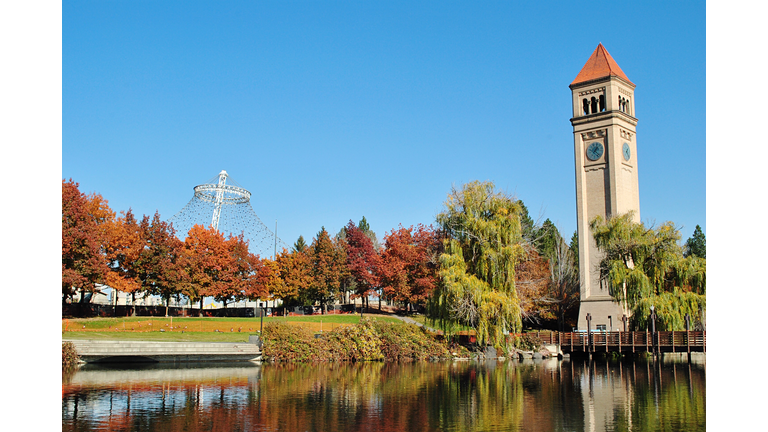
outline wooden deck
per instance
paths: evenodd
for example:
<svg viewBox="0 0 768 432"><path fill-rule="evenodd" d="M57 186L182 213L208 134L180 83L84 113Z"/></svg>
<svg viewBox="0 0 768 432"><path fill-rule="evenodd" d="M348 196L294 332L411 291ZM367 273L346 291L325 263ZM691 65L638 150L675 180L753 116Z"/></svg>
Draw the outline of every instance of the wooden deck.
<svg viewBox="0 0 768 432"><path fill-rule="evenodd" d="M539 332L535 333L545 344L558 345L564 354L575 353L594 353L607 352L630 353L642 352L659 353L679 353L706 352L706 332L694 331L636 332L625 332L621 331L609 332L592 331L594 332L573 332L569 333L551 332Z"/></svg>

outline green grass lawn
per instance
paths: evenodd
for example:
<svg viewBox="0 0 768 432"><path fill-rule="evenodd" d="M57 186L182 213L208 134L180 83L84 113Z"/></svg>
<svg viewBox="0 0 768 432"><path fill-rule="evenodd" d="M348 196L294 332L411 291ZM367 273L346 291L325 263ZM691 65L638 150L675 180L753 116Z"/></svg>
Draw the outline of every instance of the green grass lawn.
<svg viewBox="0 0 768 432"><path fill-rule="evenodd" d="M426 326L437 330L441 330L440 326L438 322L427 319L425 315L413 315L409 317L419 323ZM471 327L463 325L457 325L455 331L468 331L473 330Z"/></svg>
<svg viewBox="0 0 768 432"><path fill-rule="evenodd" d="M153 332L107 332L89 331L85 332L70 331L66 332L62 332L62 339L81 340L114 340L137 341L184 342L247 342L250 333L199 332L161 332L157 331Z"/></svg>
<svg viewBox="0 0 768 432"><path fill-rule="evenodd" d="M69 319L62 320L62 339L134 340L169 341L226 342L246 342L249 334L258 334L261 326L261 318L220 318L176 317L172 318L158 317L119 317L117 318L103 318ZM264 323L275 322L286 322L306 327L313 331L331 331L339 326L357 324L360 320L360 315L314 315L316 316L264 317ZM396 318L366 315L387 322L402 322Z"/></svg>

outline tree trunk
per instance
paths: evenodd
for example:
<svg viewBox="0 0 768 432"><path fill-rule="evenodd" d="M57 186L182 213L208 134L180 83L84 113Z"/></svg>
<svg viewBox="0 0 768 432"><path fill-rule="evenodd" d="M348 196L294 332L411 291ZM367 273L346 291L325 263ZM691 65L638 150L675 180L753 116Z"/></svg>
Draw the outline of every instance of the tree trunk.
<svg viewBox="0 0 768 432"><path fill-rule="evenodd" d="M203 307L203 302L204 298L202 296L200 300L199 317L202 317Z"/></svg>
<svg viewBox="0 0 768 432"><path fill-rule="evenodd" d="M136 316L135 301L136 303L136 295L135 291L131 293L132 297L131 312L131 316Z"/></svg>
<svg viewBox="0 0 768 432"><path fill-rule="evenodd" d="M169 296L165 298L166 302L165 315L165 317L168 317L169 316L168 311L169 313L169 306L170 296Z"/></svg>

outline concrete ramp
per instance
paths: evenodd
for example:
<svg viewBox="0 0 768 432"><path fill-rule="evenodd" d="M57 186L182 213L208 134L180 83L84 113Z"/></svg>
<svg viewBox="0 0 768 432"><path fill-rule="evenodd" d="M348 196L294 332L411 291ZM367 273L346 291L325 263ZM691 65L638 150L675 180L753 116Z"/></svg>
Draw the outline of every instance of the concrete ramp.
<svg viewBox="0 0 768 432"><path fill-rule="evenodd" d="M82 361L89 362L195 362L218 361L255 361L261 359L261 351L258 344L244 342L240 343L222 342L164 342L142 341L113 341L91 340L63 340L63 342L72 342L76 349Z"/></svg>

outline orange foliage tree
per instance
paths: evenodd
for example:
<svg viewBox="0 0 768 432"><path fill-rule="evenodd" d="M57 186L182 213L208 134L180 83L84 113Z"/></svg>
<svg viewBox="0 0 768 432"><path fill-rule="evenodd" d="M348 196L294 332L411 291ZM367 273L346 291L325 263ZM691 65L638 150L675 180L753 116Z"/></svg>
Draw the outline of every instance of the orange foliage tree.
<svg viewBox="0 0 768 432"><path fill-rule="evenodd" d="M524 255L517 263L515 267L515 285L517 290L523 321L532 324L540 324L542 320L547 320L555 318L553 311L554 302L550 295L551 278L549 261L543 257L532 247L527 247Z"/></svg>
<svg viewBox="0 0 768 432"><path fill-rule="evenodd" d="M297 250L289 252L285 249L277 257L276 262L279 269L280 279L281 283L270 291L274 297L282 299L285 305L303 305L307 299L307 295L314 282L313 278L312 261L310 256L307 251Z"/></svg>
<svg viewBox="0 0 768 432"><path fill-rule="evenodd" d="M327 231L323 227L309 248L312 273L312 282L307 293L310 301L317 301L323 306L335 300L339 294L342 279L347 271L343 247L338 243L334 243L331 239Z"/></svg>
<svg viewBox="0 0 768 432"><path fill-rule="evenodd" d="M144 244L141 228L130 209L126 212L121 213L121 217L111 220L104 224L105 234L103 245L109 267L111 271L107 273L106 278L107 285L120 291L134 294L141 289L139 257L144 248Z"/></svg>
<svg viewBox="0 0 768 432"><path fill-rule="evenodd" d="M185 257L184 264L188 277L181 285L181 292L193 301L200 301L200 311L202 315L203 301L206 296L218 296L226 290L226 286L230 281L228 271L232 266L232 258L227 244L222 234L212 228L205 228L200 225L195 225L190 230L184 242L183 253Z"/></svg>

